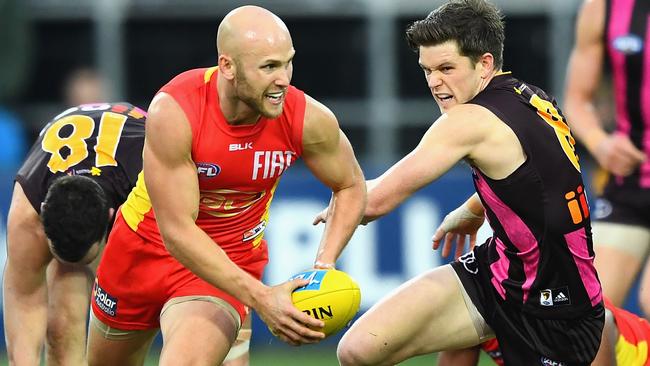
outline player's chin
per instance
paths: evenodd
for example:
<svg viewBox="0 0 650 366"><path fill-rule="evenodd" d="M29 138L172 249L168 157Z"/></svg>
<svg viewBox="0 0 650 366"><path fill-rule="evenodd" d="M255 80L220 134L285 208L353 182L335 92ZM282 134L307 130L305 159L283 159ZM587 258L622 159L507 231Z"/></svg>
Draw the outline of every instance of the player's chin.
<svg viewBox="0 0 650 366"><path fill-rule="evenodd" d="M261 113L264 117L272 119L280 116L283 112L284 100L279 103L272 103L266 97L261 106Z"/></svg>
<svg viewBox="0 0 650 366"><path fill-rule="evenodd" d="M282 105L278 106L280 107L268 108L263 108L262 113L263 116L269 119L273 119L277 118L281 115L283 110Z"/></svg>

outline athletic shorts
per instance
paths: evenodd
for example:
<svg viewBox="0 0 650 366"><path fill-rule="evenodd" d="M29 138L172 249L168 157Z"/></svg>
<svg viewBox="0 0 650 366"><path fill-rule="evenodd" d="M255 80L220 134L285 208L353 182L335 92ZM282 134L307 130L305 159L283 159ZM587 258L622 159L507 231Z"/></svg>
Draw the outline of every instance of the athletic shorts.
<svg viewBox="0 0 650 366"><path fill-rule="evenodd" d="M122 217L118 215L98 268L91 301L92 311L101 322L113 328L124 330L141 330L159 328L159 318L164 305L172 298L187 296L211 296L222 299L233 307L239 315L240 325L244 320L248 312L247 307L234 297L214 287L196 276L170 255L164 246L147 241L130 229ZM251 251L251 255L233 262L257 279L261 279L268 257L266 242L263 240L260 246Z"/></svg>
<svg viewBox="0 0 650 366"><path fill-rule="evenodd" d="M615 179L612 179L605 188L603 195L596 199L595 206L592 211L593 219L597 221L630 225L637 226L650 229L650 189L634 188L620 186L615 184Z"/></svg>
<svg viewBox="0 0 650 366"><path fill-rule="evenodd" d="M594 307L591 311L580 318L568 320L544 319L522 312L521 306L516 306L502 299L493 287L487 259L488 244L476 246L473 252L467 254L451 264L470 298L499 341L505 366L550 366L575 366L590 365L598 350L605 318L605 311L602 303ZM466 260L474 254L473 263Z"/></svg>

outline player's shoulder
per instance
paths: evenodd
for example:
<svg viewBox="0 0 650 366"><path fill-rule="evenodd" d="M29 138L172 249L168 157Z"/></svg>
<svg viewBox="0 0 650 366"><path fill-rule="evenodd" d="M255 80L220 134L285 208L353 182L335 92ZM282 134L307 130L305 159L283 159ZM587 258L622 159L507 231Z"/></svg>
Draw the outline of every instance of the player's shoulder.
<svg viewBox="0 0 650 366"><path fill-rule="evenodd" d="M499 119L489 108L480 104L468 103L464 103L453 107L442 116L447 118L441 118L441 120L447 120L447 123L462 124L466 124L475 128L478 124L491 121L495 121Z"/></svg>
<svg viewBox="0 0 650 366"><path fill-rule="evenodd" d="M113 115L123 116L124 121L120 121L120 123L131 121L138 121L143 125L148 114L142 109L128 102L116 102L114 103L96 103L80 105L66 109L52 118L46 125L41 133L53 126L54 123L63 124L70 124L76 126L81 120L90 118L94 120L98 123L105 120L113 120L110 118L106 118L105 113L109 112Z"/></svg>
<svg viewBox="0 0 650 366"><path fill-rule="evenodd" d="M188 70L180 73L170 80L164 87L172 87L189 88L202 86L210 82L211 79L215 73L218 73L218 66L207 68L197 68Z"/></svg>

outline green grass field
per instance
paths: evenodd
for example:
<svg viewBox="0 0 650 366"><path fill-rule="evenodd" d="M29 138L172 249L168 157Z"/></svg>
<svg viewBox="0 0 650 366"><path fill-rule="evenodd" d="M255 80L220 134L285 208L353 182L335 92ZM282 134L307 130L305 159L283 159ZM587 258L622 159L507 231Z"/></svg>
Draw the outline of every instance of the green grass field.
<svg viewBox="0 0 650 366"><path fill-rule="evenodd" d="M307 347L303 347L287 350L286 348L276 349L267 347L253 350L251 356L251 366L327 366L338 365L334 348L323 350L322 348L316 349ZM435 366L437 363L435 355L427 355L414 358L399 364L406 366ZM483 354L478 366L492 366L496 365L485 355Z"/></svg>
<svg viewBox="0 0 650 366"><path fill-rule="evenodd" d="M334 347L306 347L290 348L283 345L276 347L272 346L256 347L252 349L250 366L334 366L338 365ZM414 358L399 364L406 366L435 366L437 363L435 355L428 355ZM158 352L152 351L151 355L147 361L146 366L157 366ZM483 353L478 366L494 366L495 364Z"/></svg>
<svg viewBox="0 0 650 366"><path fill-rule="evenodd" d="M324 348L307 347L291 348L282 345L276 348L272 346L256 347L252 350L250 366L334 366L338 365L335 353L335 347ZM437 364L435 355L427 355L414 358L400 364L406 366L434 366ZM152 350L150 355L145 364L147 366L154 366L158 364L159 350ZM494 366L495 364L483 353L478 366ZM0 365L4 366L8 364L5 353L0 351Z"/></svg>

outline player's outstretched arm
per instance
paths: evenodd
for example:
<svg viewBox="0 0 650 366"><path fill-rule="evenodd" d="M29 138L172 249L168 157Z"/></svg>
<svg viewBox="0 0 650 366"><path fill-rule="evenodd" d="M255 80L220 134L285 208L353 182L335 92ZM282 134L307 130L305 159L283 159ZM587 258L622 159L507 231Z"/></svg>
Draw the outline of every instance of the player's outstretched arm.
<svg viewBox="0 0 650 366"><path fill-rule="evenodd" d="M365 208L366 200L366 185L362 171L357 161L350 143L345 134L341 131L334 115L328 108L311 98L307 96L307 102L303 134L303 159L308 167L318 179L331 189L333 193L332 199L329 206L327 224L317 254L315 264L317 268L326 268L334 264L360 222Z"/></svg>
<svg viewBox="0 0 650 366"><path fill-rule="evenodd" d="M629 175L636 167L640 163L647 158L626 136L616 134L608 135L602 126L593 101L603 73L605 10L605 0L585 0L577 19L575 44L572 51L567 72L565 96L565 110L570 128L575 136L583 143L598 162L602 166L616 175Z"/></svg>
<svg viewBox="0 0 650 366"><path fill-rule="evenodd" d="M15 183L11 206L8 217L7 230L7 262L4 274L3 287L3 309L5 333L9 363L19 365L39 365L43 342L46 334L47 320L47 304L46 268L52 258L47 243L45 234L39 216L26 197L20 185Z"/></svg>
<svg viewBox="0 0 650 366"><path fill-rule="evenodd" d="M310 317L296 309L291 303L290 294L293 289L308 282L297 280L273 287L266 286L233 263L222 249L202 230L194 223L198 214L199 192L196 167L191 157L192 135L189 123L181 108L172 97L164 93L160 93L154 98L150 107L146 127L146 135L144 151L144 170L145 182L164 242L171 255L195 274L206 281L236 297L245 304L255 309L271 330L284 340L292 344L313 343L323 338L323 333L313 331L307 327L322 327L322 322Z"/></svg>
<svg viewBox="0 0 650 366"><path fill-rule="evenodd" d="M371 221L390 212L419 189L425 186L441 176L461 160L465 158L473 158L471 154L481 154L486 148L481 146L490 132L489 113L484 108L474 105L457 105L449 112L442 115L427 131L416 148L379 177L368 182L368 200L364 220Z"/></svg>

